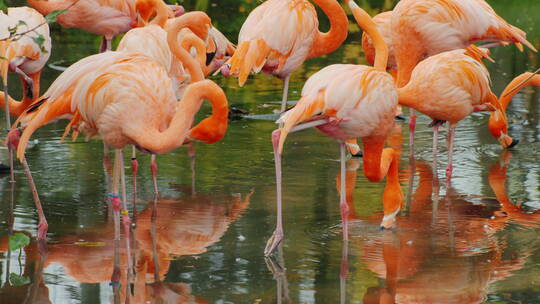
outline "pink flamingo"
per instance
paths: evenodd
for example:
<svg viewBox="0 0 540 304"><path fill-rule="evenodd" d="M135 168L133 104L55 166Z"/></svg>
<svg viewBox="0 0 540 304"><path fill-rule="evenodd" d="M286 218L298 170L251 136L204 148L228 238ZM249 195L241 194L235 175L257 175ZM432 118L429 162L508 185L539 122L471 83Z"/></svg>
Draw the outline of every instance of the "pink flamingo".
<svg viewBox="0 0 540 304"><path fill-rule="evenodd" d="M313 1L325 12L332 24L328 33L321 33L318 29L318 21L315 8L308 0L267 0L251 12L240 30L237 50L229 61L231 74L239 77L239 85L243 86L251 72L257 73L262 70L284 79L284 85L281 112L285 111L286 105L290 75L303 64L305 60L333 52L346 40L348 22L346 14L336 0L317 0Z"/></svg>
<svg viewBox="0 0 540 304"><path fill-rule="evenodd" d="M285 139L289 133L312 127L316 127L325 134L339 141L341 153L341 180L346 180L345 165L345 140L362 138L364 149L363 161L364 165L364 173L371 182L379 181L387 175L387 183L383 196L384 212L385 216L381 224L382 229L394 226L396 216L402 205L403 197L398 178L399 157L393 148L384 148L384 142L394 122L394 115L397 105L397 90L392 78L386 71L388 50L383 38L378 32L375 25L367 13L350 0L347 1L357 22L373 38L377 50L375 62L375 67L339 64L328 66L310 77L302 90L302 96L296 106L286 113L277 121L284 125L272 133L272 138L275 157L277 193L277 223L276 228L265 249L265 255L269 255L279 244L283 238L281 180L281 156ZM344 240L348 240L346 190L343 182L340 194L340 203Z"/></svg>
<svg viewBox="0 0 540 304"><path fill-rule="evenodd" d="M485 0L401 0L394 9L391 21L392 41L394 45L398 71L397 82L398 88L406 85L415 66L426 57L457 49L463 49L475 42L491 42L483 46L488 47L509 43L516 43L521 50L523 43L533 50L537 51L526 39L526 34L521 30L509 24L499 16L493 10ZM414 140L414 131L416 123L416 116L411 108L410 113L410 143L412 147Z"/></svg>

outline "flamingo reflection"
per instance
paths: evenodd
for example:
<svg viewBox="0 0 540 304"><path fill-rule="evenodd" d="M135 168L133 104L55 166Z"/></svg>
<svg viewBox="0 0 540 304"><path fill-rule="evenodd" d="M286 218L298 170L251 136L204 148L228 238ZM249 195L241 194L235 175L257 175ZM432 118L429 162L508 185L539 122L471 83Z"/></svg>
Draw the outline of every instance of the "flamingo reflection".
<svg viewBox="0 0 540 304"><path fill-rule="evenodd" d="M236 221L249 206L252 192L243 197L239 194L223 197L187 196L180 199L165 198L150 204L138 214L135 236L135 250L136 272L134 278L127 278L128 265L125 247L114 241L114 224L112 220L100 227L86 227L83 233L63 237L56 240L55 244L49 244L41 268L46 268L54 264L61 266L74 281L82 283L94 283L109 282L113 290L112 303L209 303L192 294L190 286L184 283L162 282L171 267L171 260L178 256L202 254L208 247L219 241L230 225ZM0 240L0 252L7 250L7 236ZM41 279L40 294L48 294L47 288ZM28 247L30 252L36 252L36 246L34 242ZM3 295L8 289L1 288L0 295ZM133 293L127 288L133 285ZM41 303L36 301L28 303ZM9 298L15 298L14 294Z"/></svg>
<svg viewBox="0 0 540 304"><path fill-rule="evenodd" d="M368 242L352 237L353 255L360 251L368 269L385 282L380 285L369 287L363 297L364 304L379 303L480 303L485 300L490 285L511 276L513 271L521 269L530 253L526 250L520 252L518 248L507 247L507 240L495 233L505 228L505 223L508 218L514 219L524 216L522 212L518 214L508 199L504 187L507 169L498 163L491 168L489 177L490 183L496 194L501 206L485 199L479 204L473 204L468 197L460 194L449 185L444 196L437 205L437 196L433 197L433 192L437 192L439 186L431 167L425 162L417 161L416 167L419 183L417 189L413 193L407 216L402 216L397 222L399 227L394 231L378 232L368 236ZM349 162L347 178L347 201L350 206L354 205L352 193L355 178L354 162ZM370 218L369 221L376 225L379 220ZM345 264L349 257L343 256ZM345 291L341 291L344 298Z"/></svg>

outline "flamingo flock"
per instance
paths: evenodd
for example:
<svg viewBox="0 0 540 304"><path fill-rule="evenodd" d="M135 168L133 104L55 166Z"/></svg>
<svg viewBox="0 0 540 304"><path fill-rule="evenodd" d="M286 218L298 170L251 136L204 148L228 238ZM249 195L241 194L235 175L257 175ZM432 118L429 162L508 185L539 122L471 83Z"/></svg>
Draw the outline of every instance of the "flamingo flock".
<svg viewBox="0 0 540 304"><path fill-rule="evenodd" d="M0 12L0 69L5 91L0 100L8 115L17 117L7 137L7 144L21 162L33 194L39 218L38 240L46 240L48 225L25 153L32 135L42 126L60 119L70 120L62 137L71 133L74 140L81 133L102 139L104 146L104 163L107 172L113 171L109 197L115 213L115 239L120 239L120 216L126 240L130 238L131 222L128 210L123 151L126 146L132 146L132 170L135 196L138 168L136 150L151 155L151 172L154 183L154 193L158 196L156 156L195 141L211 144L223 139L228 127L228 100L222 88L215 82L206 78L214 72L237 78L239 86L243 86L251 74L265 72L284 80L279 126L271 135L276 171L277 214L275 231L267 242L264 254L269 257L278 247L285 237L282 216L282 160L286 138L299 131L314 127L340 144L341 181L346 180L346 153L359 154L358 138L362 141L363 173L371 183L387 179L382 196L384 215L380 226L382 230L394 228L404 201L399 179L401 149L384 147L401 106L409 109L410 147L413 154L416 111L431 118L433 130L433 155L436 162L439 126L448 125L446 180L450 181L453 170L453 147L458 123L474 112L490 111L488 129L504 148L511 148L519 141L509 136L506 109L513 96L521 89L529 85L540 86L540 76L527 72L512 81L498 99L491 89L490 75L482 60L491 60L489 48L513 44L522 51L523 45L536 52L535 47L527 41L525 32L503 20L484 0L401 0L394 9L372 18L352 0L343 1L363 31L362 44L369 65L334 63L311 75L303 87L300 100L291 108L287 109L290 76L308 59L331 55L347 38L349 21L342 4L335 0L313 0L331 22L327 33L320 32L316 7L307 0L266 0L250 13L240 31L237 47L213 26L211 18L205 12L185 12L182 7L167 4L162 0L28 0L31 7L9 8L6 14ZM51 45L48 25L43 16L59 11L57 22L64 27L75 27L104 37L100 53L83 58L68 68L40 95L40 73L49 57ZM10 71L19 75L23 84L22 101L11 98L7 90L7 78ZM345 183L341 183L340 204L344 240L349 240L348 221L350 209L347 203ZM204 100L211 102L212 114L198 123L194 119ZM111 38L124 34L116 50L112 51ZM108 162L109 147L115 150L114 166Z"/></svg>

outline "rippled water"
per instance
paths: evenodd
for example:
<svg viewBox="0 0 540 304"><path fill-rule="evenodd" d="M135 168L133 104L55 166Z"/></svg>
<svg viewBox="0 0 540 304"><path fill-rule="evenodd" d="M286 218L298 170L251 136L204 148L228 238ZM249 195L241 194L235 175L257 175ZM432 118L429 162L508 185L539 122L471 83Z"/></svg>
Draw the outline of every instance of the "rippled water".
<svg viewBox="0 0 540 304"><path fill-rule="evenodd" d="M338 191L339 149L335 142L312 130L290 135L284 156L284 194L285 238L282 250L274 259L264 259L262 250L275 225L275 181L270 132L277 127L271 120L247 119L232 121L224 141L211 145L197 144L193 172L191 159L185 147L158 158L160 199L154 203L148 156L141 156L136 207L135 252L136 274L129 281L134 293L131 303L391 303L540 303L540 224L540 191L539 98L536 90L526 89L515 97L509 109L513 127L509 133L522 141L512 151L503 151L487 131L487 115L478 112L460 123L457 131L452 184L448 187L444 178L446 151L441 131L438 179L433 174L431 164L431 134L426 117L419 117L415 159L409 159L408 128L399 122L389 144L403 149L400 167L401 185L407 197L407 205L399 216L396 229L382 232L378 228L382 215L381 195L384 183L369 183L363 176L361 161L352 159L347 162L347 200L350 207L350 240L347 246L342 241ZM21 252L7 252L8 229L35 237L37 220L32 197L21 169L17 167L17 184L11 185L6 176L0 176L0 303L112 303L125 297L127 260L123 241L115 245L111 209L105 196L107 189L102 163L102 144L98 141L58 142L66 123L58 122L35 133L39 142L27 151L27 157L41 195L49 225L48 245L44 248L33 242ZM231 105L247 110L254 115L273 113L278 107L282 81L258 74L242 89L231 79L215 78L225 89ZM493 50L497 64L488 63L497 94L516 74L537 68L539 56L527 51L521 55L512 46ZM52 61L72 62L97 50L99 38L76 31L55 28ZM290 99L296 100L307 77L327 64L341 62L364 62L357 32L336 53L308 62L292 77ZM536 0L519 2L499 0L490 2L503 17L526 30L534 46L540 46L540 34L534 18L540 14L540 5ZM227 0L224 9L200 0L196 5L206 4L217 25L233 38L245 16L258 3L234 4ZM32 282L17 287L6 279L12 273L28 277ZM57 76L58 72L46 69L43 82L45 88ZM119 258L120 272L114 272L114 257ZM224 22L225 16L237 16L229 23ZM191 9L196 3L186 1L186 6Z"/></svg>

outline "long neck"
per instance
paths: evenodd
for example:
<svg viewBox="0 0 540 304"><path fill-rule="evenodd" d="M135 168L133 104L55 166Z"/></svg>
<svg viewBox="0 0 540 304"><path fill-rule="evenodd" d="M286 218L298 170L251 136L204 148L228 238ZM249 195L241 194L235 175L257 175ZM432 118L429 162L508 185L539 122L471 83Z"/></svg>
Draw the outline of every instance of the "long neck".
<svg viewBox="0 0 540 304"><path fill-rule="evenodd" d="M388 60L388 47L383 37L377 29L375 24L367 12L358 7L354 1L348 0L348 3L355 19L359 25L372 39L375 49L375 56L374 67L378 70L382 71L386 71L387 64Z"/></svg>
<svg viewBox="0 0 540 304"><path fill-rule="evenodd" d="M503 110L506 110L510 102L515 95L522 89L530 85L540 87L540 75L535 74L527 72L518 76L514 79L512 81L505 89L501 94L499 101L501 105Z"/></svg>
<svg viewBox="0 0 540 304"><path fill-rule="evenodd" d="M168 6L161 0L137 0L136 7L137 11L144 21L148 22L152 14L155 12L156 14L155 18L149 23L154 24L164 28L168 19L170 12L172 15L172 10L168 8Z"/></svg>
<svg viewBox="0 0 540 304"><path fill-rule="evenodd" d="M199 63L202 70L206 69L206 48L205 44L199 37L192 33L189 31L183 35L180 43L182 48L191 53L190 50L195 47L196 53L195 57ZM206 71L202 72L206 75Z"/></svg>
<svg viewBox="0 0 540 304"><path fill-rule="evenodd" d="M139 146L154 153L160 154L168 152L182 145L187 136L195 115L199 110L204 99L209 99L213 104L217 100L224 99L225 95L219 86L209 80L203 80L189 85L182 99L178 104L177 110L168 128L162 132L156 129L141 129L142 127L137 128L130 131L126 128L126 135L134 138ZM133 134L127 133L132 132Z"/></svg>
<svg viewBox="0 0 540 304"><path fill-rule="evenodd" d="M209 86L205 89L212 92L207 92L209 101L212 107L212 114L208 117L204 119L189 131L189 138L210 144L221 140L224 136L228 127L228 116L229 112L227 99L222 89L214 83L210 82Z"/></svg>
<svg viewBox="0 0 540 304"><path fill-rule="evenodd" d="M29 98L25 95L21 101L20 102L14 99L10 96L8 96L9 107L10 115L13 116L18 116L22 114L27 107L31 105L32 101L33 100ZM3 92L1 93L0 94L0 107L1 109L5 109L5 97Z"/></svg>
<svg viewBox="0 0 540 304"><path fill-rule="evenodd" d="M378 182L386 176L387 179L383 197L384 217L381 225L386 228L390 228L395 221L395 217L397 213L401 208L403 201L403 194L399 182L398 169L399 171L399 155L391 148L383 148L385 137L366 137L362 139L363 141L364 153L363 157L364 163L364 173L370 182Z"/></svg>
<svg viewBox="0 0 540 304"><path fill-rule="evenodd" d="M328 32L324 33L317 31L316 37L309 55L308 58L318 57L332 52L338 48L346 39L348 31L348 19L343 9L336 0L313 0L323 11L330 20L330 29Z"/></svg>
<svg viewBox="0 0 540 304"><path fill-rule="evenodd" d="M194 33L198 33L206 31L206 36L208 32L208 25L210 24L210 20L208 16L201 12L191 12L171 20L167 25L167 37L169 46L176 59L179 60L190 74L193 82L199 81L204 79L204 75L199 63L184 49L179 46L177 39L179 31L183 28L186 27L190 28Z"/></svg>

